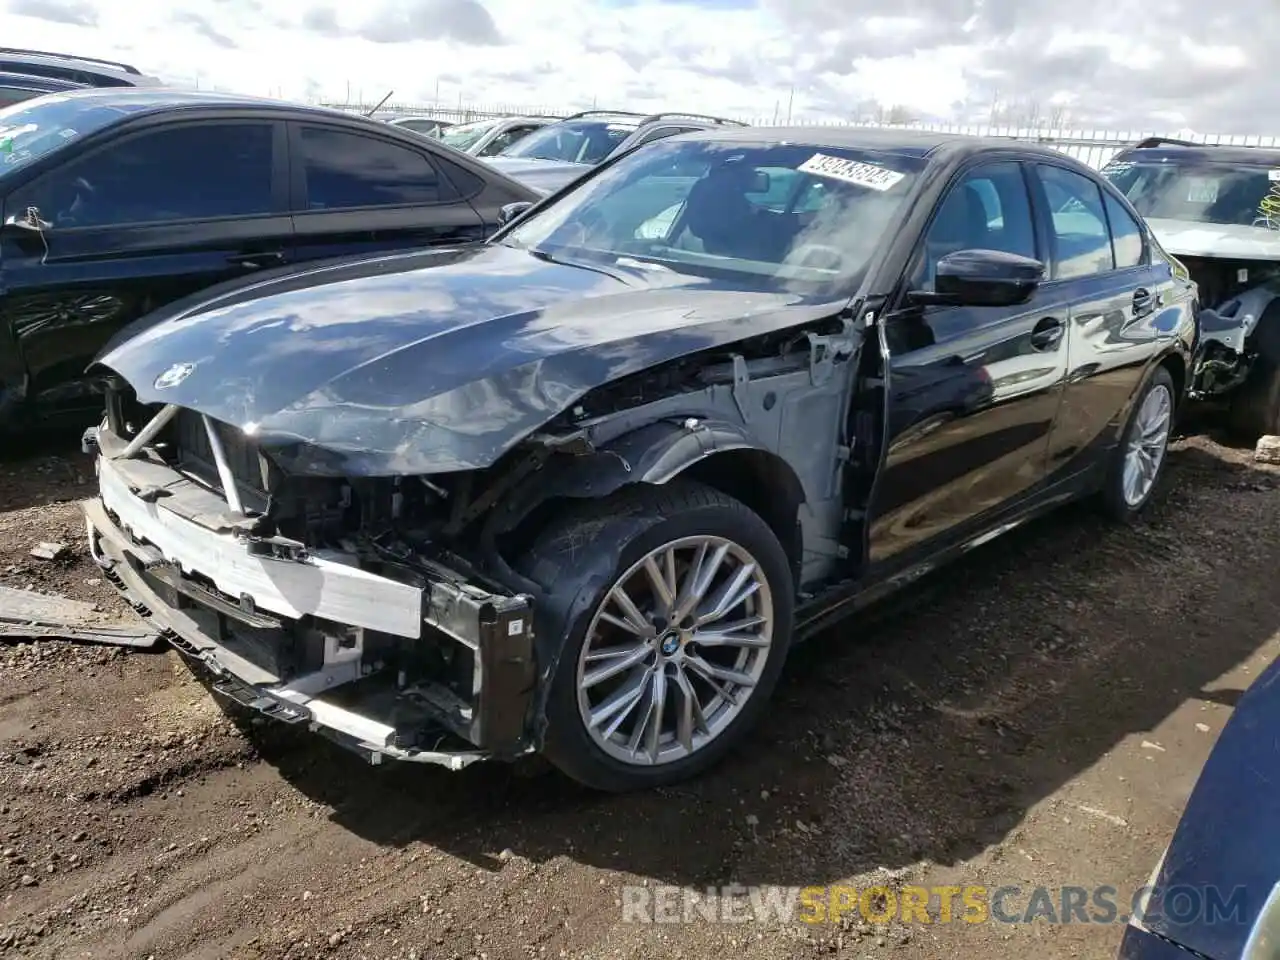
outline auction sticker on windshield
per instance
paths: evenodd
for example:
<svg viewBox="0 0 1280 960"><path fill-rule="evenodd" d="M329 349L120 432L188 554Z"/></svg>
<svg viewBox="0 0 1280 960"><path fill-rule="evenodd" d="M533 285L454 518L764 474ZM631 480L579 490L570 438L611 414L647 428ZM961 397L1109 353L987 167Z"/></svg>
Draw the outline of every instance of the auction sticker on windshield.
<svg viewBox="0 0 1280 960"><path fill-rule="evenodd" d="M839 180L866 188L881 191L887 191L904 178L904 174L865 162L855 161L818 153L798 166L798 171Z"/></svg>
<svg viewBox="0 0 1280 960"><path fill-rule="evenodd" d="M1217 179L1193 177L1188 180L1187 203L1209 204L1216 203L1218 198L1218 183Z"/></svg>

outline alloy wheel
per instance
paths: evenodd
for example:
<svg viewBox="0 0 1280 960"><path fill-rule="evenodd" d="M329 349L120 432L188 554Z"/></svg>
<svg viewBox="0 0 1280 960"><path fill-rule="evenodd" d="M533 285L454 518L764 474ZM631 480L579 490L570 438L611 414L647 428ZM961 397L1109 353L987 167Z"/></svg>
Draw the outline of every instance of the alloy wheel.
<svg viewBox="0 0 1280 960"><path fill-rule="evenodd" d="M1157 383L1145 396L1137 412L1129 437L1124 459L1123 482L1123 494L1128 507L1136 507L1144 502L1153 488L1166 453L1171 429L1173 405L1171 391L1163 384Z"/></svg>
<svg viewBox="0 0 1280 960"><path fill-rule="evenodd" d="M681 538L651 550L618 578L598 606L589 625L576 668L579 714L592 741L610 757L631 765L667 764L694 755L729 727L750 698L768 662L774 631L773 597L760 563L739 544L713 535Z"/></svg>

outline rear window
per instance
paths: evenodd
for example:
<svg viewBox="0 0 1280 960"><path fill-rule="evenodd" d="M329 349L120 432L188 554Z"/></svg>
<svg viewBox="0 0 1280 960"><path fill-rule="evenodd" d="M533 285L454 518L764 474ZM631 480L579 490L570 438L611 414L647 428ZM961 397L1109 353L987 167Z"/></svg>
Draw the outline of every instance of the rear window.
<svg viewBox="0 0 1280 960"><path fill-rule="evenodd" d="M40 95L40 91L35 91L23 88L11 87L0 85L0 107L9 106L16 103L35 98Z"/></svg>
<svg viewBox="0 0 1280 960"><path fill-rule="evenodd" d="M39 76L65 80L88 86L108 87L131 86L127 80L103 73L91 72L72 66L20 59L7 59L0 57L0 69L33 76Z"/></svg>

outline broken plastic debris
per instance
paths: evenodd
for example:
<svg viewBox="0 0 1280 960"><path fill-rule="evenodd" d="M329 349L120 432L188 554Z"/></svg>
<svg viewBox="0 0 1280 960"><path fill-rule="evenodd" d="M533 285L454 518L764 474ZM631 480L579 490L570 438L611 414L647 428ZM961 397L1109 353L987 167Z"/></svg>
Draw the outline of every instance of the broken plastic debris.
<svg viewBox="0 0 1280 960"><path fill-rule="evenodd" d="M0 638L36 638L59 639L143 648L154 647L160 640L160 633L145 623L109 619L92 604L59 596L0 586Z"/></svg>

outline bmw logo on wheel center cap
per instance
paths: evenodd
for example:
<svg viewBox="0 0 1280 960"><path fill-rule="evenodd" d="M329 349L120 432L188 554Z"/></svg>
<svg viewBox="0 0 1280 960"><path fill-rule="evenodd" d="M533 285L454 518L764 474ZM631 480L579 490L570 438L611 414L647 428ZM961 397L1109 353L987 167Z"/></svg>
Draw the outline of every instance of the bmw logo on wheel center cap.
<svg viewBox="0 0 1280 960"><path fill-rule="evenodd" d="M675 634L669 634L663 638L660 646L661 652L665 655L673 655L679 648L679 637Z"/></svg>

